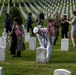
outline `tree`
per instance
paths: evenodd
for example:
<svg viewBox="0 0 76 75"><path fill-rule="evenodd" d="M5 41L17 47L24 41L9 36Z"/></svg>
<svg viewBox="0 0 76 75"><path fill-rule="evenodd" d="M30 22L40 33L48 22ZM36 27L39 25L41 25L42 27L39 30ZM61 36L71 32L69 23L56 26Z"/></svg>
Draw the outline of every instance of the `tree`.
<svg viewBox="0 0 76 75"><path fill-rule="evenodd" d="M10 11L10 21L13 25L13 20L16 16L17 17L20 19L20 24L24 23L23 22L20 12L17 7L12 7Z"/></svg>

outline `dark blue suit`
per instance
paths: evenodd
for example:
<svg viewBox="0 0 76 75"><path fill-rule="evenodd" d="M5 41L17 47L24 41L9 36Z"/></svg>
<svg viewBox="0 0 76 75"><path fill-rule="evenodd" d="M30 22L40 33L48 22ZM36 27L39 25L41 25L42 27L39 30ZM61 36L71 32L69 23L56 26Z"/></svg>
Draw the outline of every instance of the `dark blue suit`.
<svg viewBox="0 0 76 75"><path fill-rule="evenodd" d="M7 34L9 30L11 33L11 28L9 19L7 17L5 20L5 26L4 26L6 29Z"/></svg>

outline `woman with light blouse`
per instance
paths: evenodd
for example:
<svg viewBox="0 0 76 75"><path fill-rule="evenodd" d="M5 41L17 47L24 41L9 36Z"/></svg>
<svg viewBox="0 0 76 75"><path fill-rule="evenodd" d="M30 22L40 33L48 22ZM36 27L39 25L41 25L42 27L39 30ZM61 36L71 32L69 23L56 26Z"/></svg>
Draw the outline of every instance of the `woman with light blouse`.
<svg viewBox="0 0 76 75"><path fill-rule="evenodd" d="M67 20L66 20L70 25L71 23L71 37L74 49L75 47L76 49L76 11L74 11L72 12L73 18L71 22Z"/></svg>

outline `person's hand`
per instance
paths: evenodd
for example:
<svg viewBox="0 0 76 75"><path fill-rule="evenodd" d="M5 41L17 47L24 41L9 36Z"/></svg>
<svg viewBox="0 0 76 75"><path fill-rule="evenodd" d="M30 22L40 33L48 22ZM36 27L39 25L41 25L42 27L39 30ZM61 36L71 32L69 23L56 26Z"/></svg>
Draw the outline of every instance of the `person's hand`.
<svg viewBox="0 0 76 75"><path fill-rule="evenodd" d="M68 20L63 21L66 22L68 22Z"/></svg>

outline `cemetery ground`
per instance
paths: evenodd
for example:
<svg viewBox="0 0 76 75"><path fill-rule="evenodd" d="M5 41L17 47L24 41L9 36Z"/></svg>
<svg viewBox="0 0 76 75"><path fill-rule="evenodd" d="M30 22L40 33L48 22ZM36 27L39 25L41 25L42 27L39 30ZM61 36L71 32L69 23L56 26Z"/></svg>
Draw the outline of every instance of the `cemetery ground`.
<svg viewBox="0 0 76 75"><path fill-rule="evenodd" d="M3 75L53 75L54 70L56 69L60 69L60 68L69 70L70 72L71 70L71 75L76 75L76 49L73 48L72 43L70 37L70 33L69 36L69 42L70 42L69 46L69 50L68 52L62 51L61 50L61 45L60 47L61 43L61 33L60 35L57 42L56 46L53 46L50 59L49 63L43 64L36 63L36 51L29 50L28 43L25 43L26 47L26 48L27 49L22 52L22 56L19 58L12 58L10 54L10 51L8 50L8 46L7 44L6 53L6 61L4 62L0 62L0 65L3 69ZM3 31L4 25L5 13L7 10L7 0L2 14L0 17L0 37ZM23 23L26 27L26 21L22 15L23 19ZM44 28L47 24L47 20L44 21L44 26L43 26ZM37 47L39 46L38 39L37 41ZM1 4L0 2L0 6L1 8ZM34 24L33 27L35 26ZM15 1L16 3L16 0Z"/></svg>

